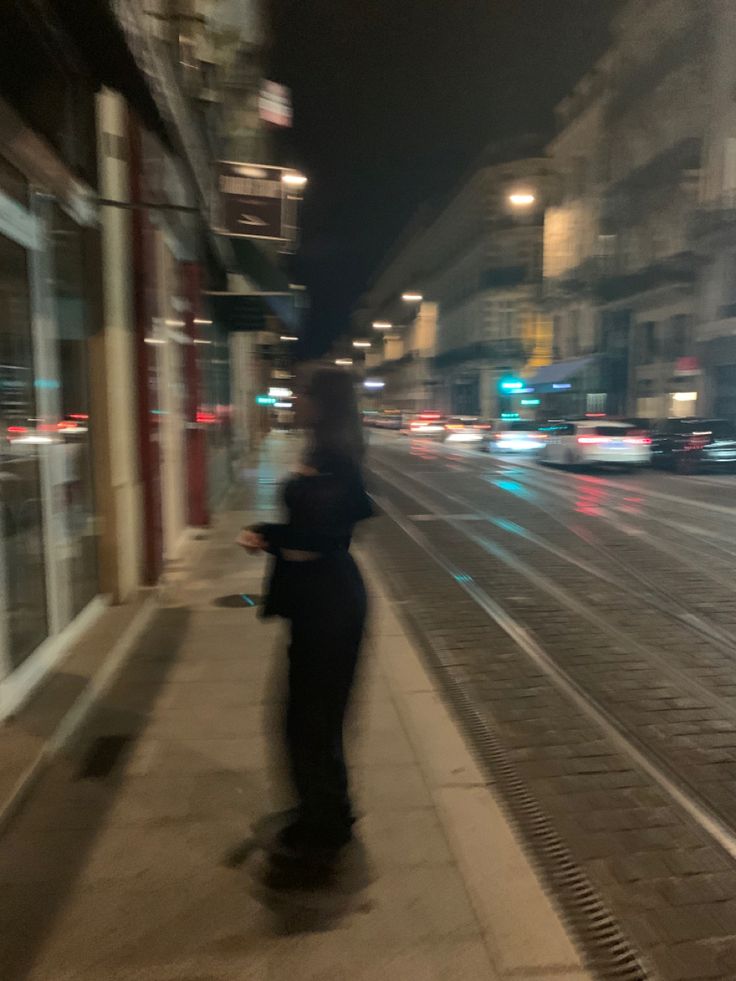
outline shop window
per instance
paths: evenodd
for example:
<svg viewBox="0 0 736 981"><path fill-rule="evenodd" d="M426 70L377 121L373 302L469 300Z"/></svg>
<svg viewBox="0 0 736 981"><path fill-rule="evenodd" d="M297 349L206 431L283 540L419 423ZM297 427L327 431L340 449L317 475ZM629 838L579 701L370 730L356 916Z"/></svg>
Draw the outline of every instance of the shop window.
<svg viewBox="0 0 736 981"><path fill-rule="evenodd" d="M28 252L20 245L0 235L0 303L3 313L0 337L0 592L2 635L0 643L1 668L6 672L20 665L45 638L48 632L40 469L40 456L52 439L43 420L37 417L31 322Z"/></svg>
<svg viewBox="0 0 736 981"><path fill-rule="evenodd" d="M90 412L89 387L89 346L90 315L87 294L90 277L85 265L84 232L56 206L52 211L51 232L53 287L57 330L59 385L59 421L57 442L50 448L54 462L53 477L58 499L56 505L61 515L55 543L56 558L63 566L59 577L65 591L61 607L61 620L67 622L84 608L99 591L97 560L97 545L90 432L95 421Z"/></svg>

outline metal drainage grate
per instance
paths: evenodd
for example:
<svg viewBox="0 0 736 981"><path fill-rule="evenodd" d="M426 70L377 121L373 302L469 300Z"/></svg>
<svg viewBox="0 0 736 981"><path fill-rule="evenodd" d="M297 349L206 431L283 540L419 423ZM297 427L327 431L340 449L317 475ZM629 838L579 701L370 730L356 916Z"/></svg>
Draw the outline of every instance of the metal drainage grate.
<svg viewBox="0 0 736 981"><path fill-rule="evenodd" d="M519 830L538 871L560 906L566 923L584 951L588 967L605 981L647 981L652 975L592 886L585 873L577 864L533 796L519 777L498 736L486 719L478 713L461 684L452 677L440 653L426 641L412 613L404 607L414 633L452 703L456 713L471 739L478 759L498 791L512 821Z"/></svg>
<svg viewBox="0 0 736 981"><path fill-rule="evenodd" d="M112 772L132 739L130 735L110 735L96 738L91 745L84 758L77 773L77 779L104 779Z"/></svg>

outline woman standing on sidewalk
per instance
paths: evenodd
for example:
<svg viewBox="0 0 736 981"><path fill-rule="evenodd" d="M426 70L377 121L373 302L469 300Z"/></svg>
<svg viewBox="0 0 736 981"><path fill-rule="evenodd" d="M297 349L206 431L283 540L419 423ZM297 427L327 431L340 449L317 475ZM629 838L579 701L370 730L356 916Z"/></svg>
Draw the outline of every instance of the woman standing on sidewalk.
<svg viewBox="0 0 736 981"><path fill-rule="evenodd" d="M318 369L298 403L301 426L309 431L309 444L303 461L284 486L284 500L289 516L285 524L261 524L243 531L237 542L250 551L265 550L275 557L263 616L282 616L291 622L286 739L292 777L299 804L279 838L279 848L298 859L328 858L351 840L353 820L343 748L343 725L365 625L366 597L362 577L349 552L354 525L373 514L362 476L363 439L351 375L335 369Z"/></svg>

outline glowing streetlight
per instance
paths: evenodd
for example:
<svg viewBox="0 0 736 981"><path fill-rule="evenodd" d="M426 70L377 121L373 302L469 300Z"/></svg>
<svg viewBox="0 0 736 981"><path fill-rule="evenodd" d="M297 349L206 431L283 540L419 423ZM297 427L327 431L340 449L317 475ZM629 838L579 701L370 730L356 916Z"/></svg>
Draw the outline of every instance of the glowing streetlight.
<svg viewBox="0 0 736 981"><path fill-rule="evenodd" d="M287 171L282 174L282 182L289 187L300 188L305 187L308 182L308 178L305 175L295 171Z"/></svg>
<svg viewBox="0 0 736 981"><path fill-rule="evenodd" d="M371 342L362 340L353 341L353 348L371 348L372 346Z"/></svg>
<svg viewBox="0 0 736 981"><path fill-rule="evenodd" d="M291 335L281 335L279 339L283 342L297 342L299 337Z"/></svg>
<svg viewBox="0 0 736 981"><path fill-rule="evenodd" d="M352 359L346 358L339 358L334 361L337 366L352 366L353 364Z"/></svg>
<svg viewBox="0 0 736 981"><path fill-rule="evenodd" d="M391 330L394 326L389 322L380 321L376 321L371 324L374 330L382 331Z"/></svg>
<svg viewBox="0 0 736 981"><path fill-rule="evenodd" d="M514 207L528 207L532 205L536 202L536 197L531 191L518 191L510 194L508 199L510 204Z"/></svg>
<svg viewBox="0 0 736 981"><path fill-rule="evenodd" d="M415 303L422 302L423 298L423 294L413 291L409 291L402 294L402 301L409 303Z"/></svg>

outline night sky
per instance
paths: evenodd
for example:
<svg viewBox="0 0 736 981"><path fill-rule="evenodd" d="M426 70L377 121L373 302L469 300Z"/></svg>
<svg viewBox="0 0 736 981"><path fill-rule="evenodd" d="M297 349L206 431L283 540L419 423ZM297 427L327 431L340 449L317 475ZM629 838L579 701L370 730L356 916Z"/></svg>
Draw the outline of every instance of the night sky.
<svg viewBox="0 0 736 981"><path fill-rule="evenodd" d="M272 46L270 76L293 89L294 127L281 141L281 162L301 167L311 178L302 214L302 244L294 272L309 288L313 304L307 330L309 354L320 354L349 323L350 312L378 263L420 203L445 194L491 140L530 132L553 133L553 108L605 49L611 16L620 6L620 0L271 0Z"/></svg>

